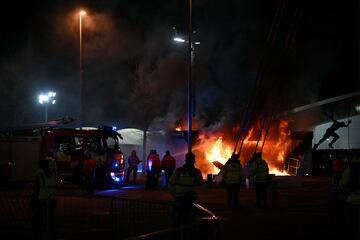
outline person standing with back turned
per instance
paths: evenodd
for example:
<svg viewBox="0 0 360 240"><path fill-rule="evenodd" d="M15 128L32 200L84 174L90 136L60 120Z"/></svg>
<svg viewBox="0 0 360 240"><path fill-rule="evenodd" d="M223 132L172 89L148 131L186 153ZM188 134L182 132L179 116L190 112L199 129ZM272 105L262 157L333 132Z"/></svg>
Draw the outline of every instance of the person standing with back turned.
<svg viewBox="0 0 360 240"><path fill-rule="evenodd" d="M254 155L254 161L251 166L250 175L250 176L255 177L255 181L256 201L256 206L259 207L266 207L267 203L267 186L269 182L269 172L268 165L265 160L262 159L262 155L260 151Z"/></svg>
<svg viewBox="0 0 360 240"><path fill-rule="evenodd" d="M195 210L193 204L197 199L198 194L197 193L198 187L203 183L201 172L194 166L195 160L195 155L191 152L186 154L185 159L185 164L181 167L176 169L173 175L171 176L169 184L169 190L170 194L174 197L175 201L176 215L176 224L185 225L195 221L196 217Z"/></svg>
<svg viewBox="0 0 360 240"><path fill-rule="evenodd" d="M170 155L170 151L168 150L166 150L166 153L163 158L161 163L161 167L164 171L165 172L166 188L168 188L168 186L170 178L174 171L176 167L176 162L173 156Z"/></svg>
<svg viewBox="0 0 360 240"><path fill-rule="evenodd" d="M239 208L239 195L240 185L242 181L243 177L243 171L242 166L238 158L239 157L237 154L233 154L229 160L225 163L223 171L224 171L223 175L223 179L226 185L227 191L227 204L228 208Z"/></svg>

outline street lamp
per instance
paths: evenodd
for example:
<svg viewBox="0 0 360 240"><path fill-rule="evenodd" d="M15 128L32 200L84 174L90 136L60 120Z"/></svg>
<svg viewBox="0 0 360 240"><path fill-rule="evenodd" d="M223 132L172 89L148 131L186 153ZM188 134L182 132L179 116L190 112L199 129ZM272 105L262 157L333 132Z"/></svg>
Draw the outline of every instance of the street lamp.
<svg viewBox="0 0 360 240"><path fill-rule="evenodd" d="M176 36L173 40L180 43L187 43L188 51L188 105L188 152L191 153L192 151L192 142L191 138L192 132L192 115L194 115L194 106L193 99L194 89L192 81L192 66L194 62L195 54L195 46L193 45L198 45L201 43L199 42L193 42L192 39L193 32L192 27L192 0L188 0L189 11L188 20L188 38L187 40L183 38Z"/></svg>
<svg viewBox="0 0 360 240"><path fill-rule="evenodd" d="M48 112L47 114L48 108L48 104L55 104L56 102L56 98L55 100L56 94L56 92L53 92L51 91L46 94L40 94L38 97L38 99L39 103L45 106L45 123L49 122L48 121Z"/></svg>
<svg viewBox="0 0 360 240"><path fill-rule="evenodd" d="M80 90L80 128L82 128L83 124L83 86L82 88L83 82L83 75L82 60L83 56L82 45L82 17L86 15L86 13L84 10L80 10L82 11L79 11L79 66L80 64L79 72Z"/></svg>

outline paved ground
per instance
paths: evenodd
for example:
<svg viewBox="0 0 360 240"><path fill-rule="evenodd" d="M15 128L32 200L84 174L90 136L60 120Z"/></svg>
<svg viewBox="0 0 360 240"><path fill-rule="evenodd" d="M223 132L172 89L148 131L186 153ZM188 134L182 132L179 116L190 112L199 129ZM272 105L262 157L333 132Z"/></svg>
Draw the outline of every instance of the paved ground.
<svg viewBox="0 0 360 240"><path fill-rule="evenodd" d="M223 218L221 235L222 239L232 239L236 236L239 236L234 239L338 239L350 239L349 213L344 206L331 201L329 193L329 185L330 179L325 177L310 177L306 178L297 178L278 180L288 183L282 184L283 188L278 189L278 207L274 209L271 206L272 195L269 191L269 207L265 209L261 209L254 207L255 199L254 189L242 189L240 193L240 201L242 208L238 210L231 210L226 208L226 190L218 187L205 186L200 190L198 202ZM111 193L115 195L140 199L152 199L171 200L171 197L166 190L150 191L137 188L131 189L131 188L126 191L121 190ZM108 194L105 192L99 192L96 194Z"/></svg>
<svg viewBox="0 0 360 240"><path fill-rule="evenodd" d="M335 203L329 198L328 189L330 179L325 177L305 177L303 178L284 178L279 180L279 185L283 188L278 189L278 208L271 208L271 191L269 194L269 207L265 209L261 209L254 207L255 197L254 189L247 189L243 188L240 193L240 201L242 208L235 210L225 208L226 194L225 189L211 185L205 185L200 189L198 202L202 205L223 218L221 226L221 239L335 239L351 239L350 221L349 212L345 206ZM132 199L159 201L173 201L170 195L165 189L153 190L144 190L141 178L138 184L110 190L100 190L96 191L96 196L114 196ZM59 191L60 194L79 196L85 195L83 191L70 188L65 183ZM25 190L11 191L11 194L30 194L30 188ZM2 194L7 193L3 191Z"/></svg>

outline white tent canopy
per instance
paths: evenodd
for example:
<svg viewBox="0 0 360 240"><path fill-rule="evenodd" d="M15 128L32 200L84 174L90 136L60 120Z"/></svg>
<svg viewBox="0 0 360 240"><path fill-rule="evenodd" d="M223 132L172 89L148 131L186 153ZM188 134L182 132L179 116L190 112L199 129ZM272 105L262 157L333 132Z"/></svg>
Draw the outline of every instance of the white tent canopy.
<svg viewBox="0 0 360 240"><path fill-rule="evenodd" d="M125 128L127 129L122 129L117 131L123 138L123 140L120 140L120 144L133 145L143 145L143 138L144 132L141 130L133 128Z"/></svg>

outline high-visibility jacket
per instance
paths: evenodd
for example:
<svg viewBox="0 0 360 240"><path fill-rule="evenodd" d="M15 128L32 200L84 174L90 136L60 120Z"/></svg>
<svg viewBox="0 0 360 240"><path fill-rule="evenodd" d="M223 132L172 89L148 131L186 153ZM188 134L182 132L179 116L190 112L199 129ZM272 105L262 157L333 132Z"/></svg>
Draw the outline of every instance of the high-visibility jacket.
<svg viewBox="0 0 360 240"><path fill-rule="evenodd" d="M261 159L262 158L257 158L252 165L251 168L250 172L250 176L255 176L255 182L268 182L269 178L269 171L268 166L265 160Z"/></svg>
<svg viewBox="0 0 360 240"><path fill-rule="evenodd" d="M36 172L36 177L38 178L39 182L39 193L37 199L40 200L47 200L56 194L56 178L55 174L46 175L44 169L38 169Z"/></svg>
<svg viewBox="0 0 360 240"><path fill-rule="evenodd" d="M172 194L175 198L190 197L197 197L197 189L202 183L202 176L200 171L196 168L192 166L192 167L187 166L183 165L185 166L179 168L175 170L174 174L171 177L169 184L169 188L170 194Z"/></svg>
<svg viewBox="0 0 360 240"><path fill-rule="evenodd" d="M162 160L161 165L162 168L171 168L175 169L176 165L176 161L175 161L174 157L173 157L170 155L165 155Z"/></svg>
<svg viewBox="0 0 360 240"><path fill-rule="evenodd" d="M243 175L243 171L241 163L238 160L234 161L230 160L224 165L223 174L223 180L224 180L226 184L240 183L242 181Z"/></svg>

